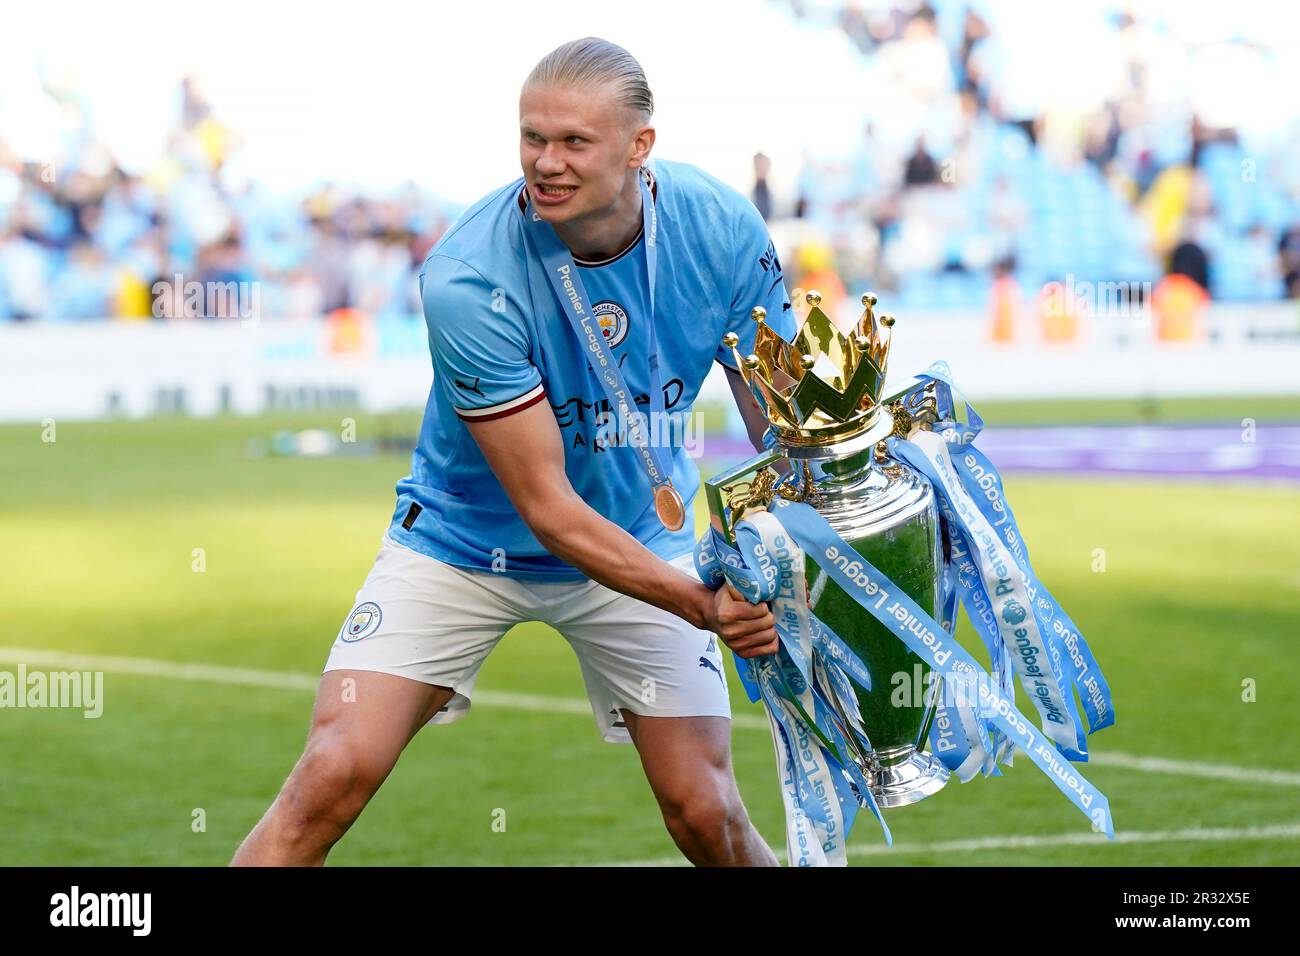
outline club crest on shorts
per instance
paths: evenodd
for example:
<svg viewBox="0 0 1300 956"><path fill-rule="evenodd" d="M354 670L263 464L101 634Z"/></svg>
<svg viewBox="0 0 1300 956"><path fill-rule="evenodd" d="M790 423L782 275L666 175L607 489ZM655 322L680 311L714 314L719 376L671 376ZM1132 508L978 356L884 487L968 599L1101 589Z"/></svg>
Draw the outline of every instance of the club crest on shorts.
<svg viewBox="0 0 1300 956"><path fill-rule="evenodd" d="M614 348L621 344L626 338L628 331L629 323L626 311L618 304L612 301L607 300L595 304L592 311L609 347Z"/></svg>
<svg viewBox="0 0 1300 956"><path fill-rule="evenodd" d="M345 623L340 637L345 642L354 642L362 640L376 631L382 620L382 611L376 603L367 602L357 606L351 613Z"/></svg>

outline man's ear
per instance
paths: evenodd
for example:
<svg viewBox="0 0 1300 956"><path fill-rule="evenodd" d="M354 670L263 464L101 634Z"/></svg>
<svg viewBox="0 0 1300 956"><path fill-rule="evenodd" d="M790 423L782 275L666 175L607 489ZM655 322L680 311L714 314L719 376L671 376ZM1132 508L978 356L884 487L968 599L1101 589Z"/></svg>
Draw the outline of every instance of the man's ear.
<svg viewBox="0 0 1300 956"><path fill-rule="evenodd" d="M628 163L629 167L639 167L645 164L654 145L656 134L653 126L643 126L635 133L632 143L632 152Z"/></svg>

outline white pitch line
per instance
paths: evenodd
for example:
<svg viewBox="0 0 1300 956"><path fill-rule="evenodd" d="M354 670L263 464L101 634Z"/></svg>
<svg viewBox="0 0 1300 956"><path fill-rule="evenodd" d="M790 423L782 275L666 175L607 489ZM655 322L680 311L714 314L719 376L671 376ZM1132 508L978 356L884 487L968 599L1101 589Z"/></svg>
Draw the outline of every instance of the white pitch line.
<svg viewBox="0 0 1300 956"><path fill-rule="evenodd" d="M882 856L923 853L957 853L1013 849L1032 849L1067 846L1105 846L1111 844L1136 844L1174 842L1224 842L1232 840L1263 840L1300 838L1300 823L1239 828L1191 828L1161 831L1118 831L1113 842L1103 835L1087 832L1032 836L989 837L929 843L890 846L883 844L850 846L847 852L850 857ZM664 857L638 861L619 861L591 864L600 867L659 867L688 865L684 857ZM779 859L784 854L784 847L771 847Z"/></svg>
<svg viewBox="0 0 1300 956"><path fill-rule="evenodd" d="M93 655L11 646L0 646L0 663L22 663L30 667L100 671L184 680L307 691L315 691L320 675L142 658ZM1122 768L1148 773L1156 773L1286 787L1300 787L1300 772L1204 763L1112 752L1092 754L1087 765ZM473 701L480 705L528 711L586 716L591 713L589 702L582 700L502 691L476 690ZM736 714L732 725L739 729L770 731L766 719L753 714Z"/></svg>
<svg viewBox="0 0 1300 956"><path fill-rule="evenodd" d="M0 646L0 663L21 663L29 667L43 667L98 671L184 680L315 692L321 675L170 661L158 659L80 654L10 646ZM590 703L583 701L509 692L475 691L473 700L479 704L524 710L591 715Z"/></svg>
<svg viewBox="0 0 1300 956"><path fill-rule="evenodd" d="M28 669L35 667L45 667L109 672L176 679L295 690L315 690L319 678L304 674L142 658L93 655L8 646L0 646L0 662L26 665Z"/></svg>
<svg viewBox="0 0 1300 956"><path fill-rule="evenodd" d="M1173 760L1159 757L1146 757L1123 753L1104 752L1091 755L1087 763L1102 766L1114 766L1143 772L1193 776L1204 778L1294 787L1300 786L1300 773L1197 762Z"/></svg>

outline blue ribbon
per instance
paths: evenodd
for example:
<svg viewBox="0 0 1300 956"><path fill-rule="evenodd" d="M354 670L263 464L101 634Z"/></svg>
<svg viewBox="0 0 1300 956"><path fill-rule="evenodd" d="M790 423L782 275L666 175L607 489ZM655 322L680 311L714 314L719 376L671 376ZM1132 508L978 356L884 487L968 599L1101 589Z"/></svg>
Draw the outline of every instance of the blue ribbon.
<svg viewBox="0 0 1300 956"><path fill-rule="evenodd" d="M996 469L972 444L984 421L953 384L945 362L929 367L904 397L908 404L932 395L941 419L934 427L948 453L940 455L932 438L888 439L891 454L919 470L932 483L951 546L952 560L944 564L938 622L848 544L809 506L775 498L767 514L848 593L945 679L929 732L930 751L964 783L979 773L997 777L1019 747L1093 823L1094 829L1115 836L1108 799L1063 759L1087 760L1085 736L1073 697L1078 690L1091 733L1115 722L1109 687L1079 629L1037 578ZM796 622L777 620L780 648L774 657L735 662L750 701L763 700L779 736L778 754L797 737L781 701L811 686L817 736L829 760L842 767L884 828L883 818L849 758L845 732L866 742L867 727L843 727L829 697L857 703L845 674L870 689L870 674L844 642L809 610ZM696 566L702 580L715 589L727 581L754 604L774 598L758 521L746 519L736 524L736 549L711 527L696 547ZM986 582L988 568L971 538L991 526L998 539L994 554L1009 553L1017 575L994 579L1000 591L1018 586L1026 595L1043 647L1016 654L999 624ZM986 673L953 637L959 600L989 652L992 673ZM1056 737L1037 730L1015 707L1015 677L1018 672L1046 727L1056 727ZM820 822L819 807L800 803L795 811ZM806 786L794 765L783 771L787 778ZM845 813L846 828L853 818L851 806ZM1040 649L1048 660L1036 660Z"/></svg>
<svg viewBox="0 0 1300 956"><path fill-rule="evenodd" d="M771 721L783 785L794 799L787 799L788 812L804 814L813 824L827 858L842 860L844 840L860 806L867 806L880 823L889 843L893 839L860 768L852 759L849 735L863 736L853 723L853 713L844 722L827 694L828 686L835 688L840 705L857 706L845 670L869 690L872 681L865 665L835 633L807 610L804 595L802 553L788 554L791 544L775 522L765 528L758 526L768 515L761 514L753 521L741 521L736 528L737 548L718 535L706 536L696 548L696 563L702 579L716 589L728 581L754 603L773 602L780 649L773 655L747 660L736 657L737 670L751 701L763 700ZM788 842L792 864L804 864L805 835L798 820L788 820ZM823 775L829 777L842 825L841 831L828 808L830 797Z"/></svg>
<svg viewBox="0 0 1300 956"><path fill-rule="evenodd" d="M1113 825L1106 797L1062 759L1047 739L1015 708L1014 701L938 623L895 584L844 541L818 513L808 505L779 499L773 501L773 511L786 529L813 558L856 601L899 636L907 646L956 688L964 688L967 701L978 695L976 714L993 722L1043 770L1071 801L1113 839Z"/></svg>
<svg viewBox="0 0 1300 956"><path fill-rule="evenodd" d="M1033 571L1026 545L1004 491L1002 479L996 468L972 443L984 424L969 402L962 399L970 424L962 425L953 420L953 393L960 395L951 379L946 363L938 362L917 377L921 381L909 394L923 390L929 382L935 381L942 422L935 428L948 444L952 464L973 502L1003 541L1028 583L1034 615L1059 675L1064 668L1078 692L1088 719L1089 734L1112 724L1116 721L1109 687L1082 633ZM947 491L937 479L932 464L915 443L895 438L888 439L891 453L924 472L934 484L942 502L952 506ZM1063 695L1078 726L1072 694L1065 687ZM988 625L970 614L978 630ZM1078 749L1086 753L1083 735L1078 736Z"/></svg>

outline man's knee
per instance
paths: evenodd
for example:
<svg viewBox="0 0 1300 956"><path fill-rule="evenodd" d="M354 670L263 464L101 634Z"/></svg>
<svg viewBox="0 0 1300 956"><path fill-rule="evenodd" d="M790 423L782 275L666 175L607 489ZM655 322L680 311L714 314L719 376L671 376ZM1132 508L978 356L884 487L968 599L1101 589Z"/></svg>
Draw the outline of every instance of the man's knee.
<svg viewBox="0 0 1300 956"><path fill-rule="evenodd" d="M342 735L328 732L312 736L286 788L290 825L303 830L321 823L349 824L362 809L386 777L389 768L380 766L364 757L363 753Z"/></svg>
<svg viewBox="0 0 1300 956"><path fill-rule="evenodd" d="M706 841L732 832L746 824L746 815L743 805L733 787L721 780L699 780L677 792L665 795L660 804L666 825L675 838Z"/></svg>

